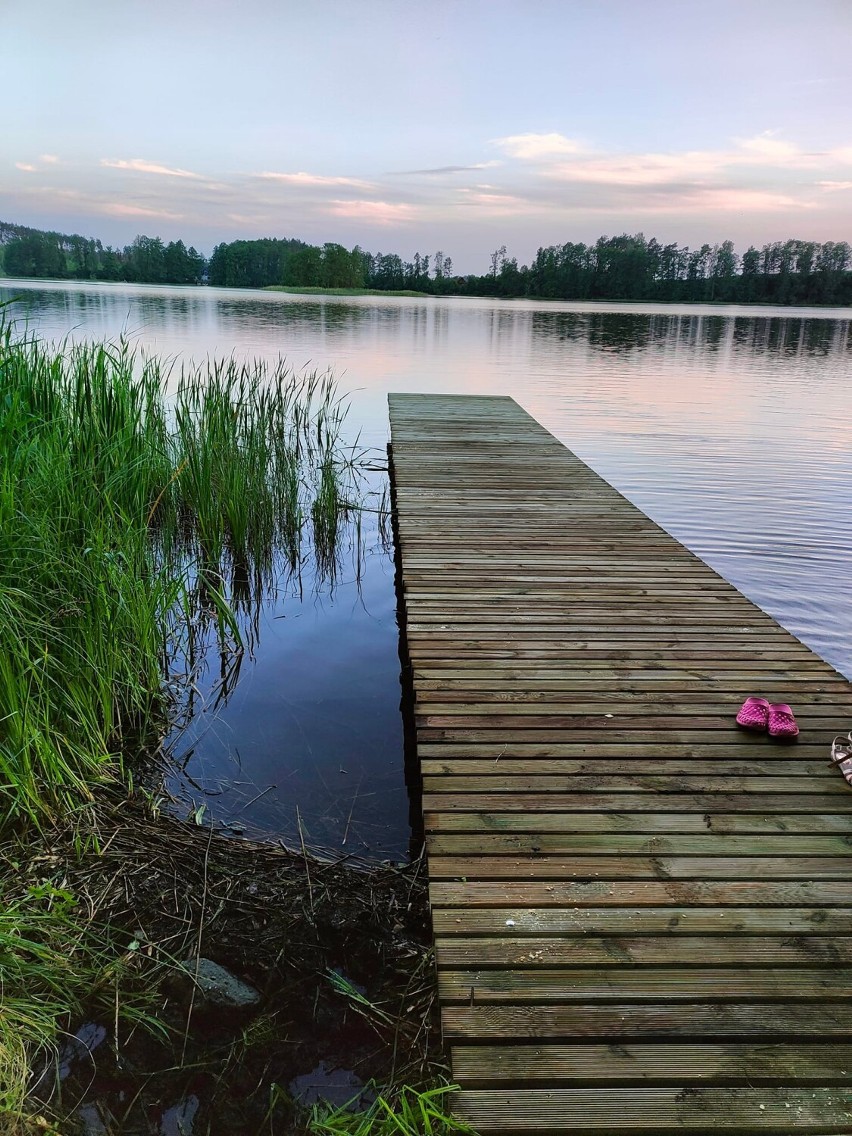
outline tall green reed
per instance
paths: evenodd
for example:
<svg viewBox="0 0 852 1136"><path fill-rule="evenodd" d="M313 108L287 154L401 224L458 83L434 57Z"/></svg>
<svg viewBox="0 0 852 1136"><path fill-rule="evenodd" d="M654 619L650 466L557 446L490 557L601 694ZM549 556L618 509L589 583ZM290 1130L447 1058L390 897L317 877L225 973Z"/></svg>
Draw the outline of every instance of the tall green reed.
<svg viewBox="0 0 852 1136"><path fill-rule="evenodd" d="M239 612L272 583L281 565L297 566L305 524L321 534L323 557L332 549L352 467L341 455L340 431L346 412L329 374L293 372L283 361L242 363L230 358L180 370L125 343L47 345L15 328L0 312L0 642L0 820L40 820L85 801L99 780L113 771L127 748L162 734L169 708L167 694L212 625L224 650L240 649Z"/></svg>

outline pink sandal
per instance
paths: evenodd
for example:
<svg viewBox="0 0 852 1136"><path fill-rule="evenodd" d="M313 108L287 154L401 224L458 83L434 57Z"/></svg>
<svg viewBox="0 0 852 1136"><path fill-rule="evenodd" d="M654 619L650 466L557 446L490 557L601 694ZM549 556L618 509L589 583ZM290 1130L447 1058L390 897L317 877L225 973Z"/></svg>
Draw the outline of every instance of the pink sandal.
<svg viewBox="0 0 852 1136"><path fill-rule="evenodd" d="M748 697L744 703L737 715L736 720L739 725L747 729L760 731L764 731L768 728L770 704L767 699L756 697Z"/></svg>
<svg viewBox="0 0 852 1136"><path fill-rule="evenodd" d="M789 739L797 737L799 733L799 729L790 706L783 704L770 704L768 708L768 732L771 737L779 739Z"/></svg>
<svg viewBox="0 0 852 1136"><path fill-rule="evenodd" d="M852 787L852 733L845 735L839 735L834 738L831 749L831 759L828 765L836 765L839 769L847 783Z"/></svg>

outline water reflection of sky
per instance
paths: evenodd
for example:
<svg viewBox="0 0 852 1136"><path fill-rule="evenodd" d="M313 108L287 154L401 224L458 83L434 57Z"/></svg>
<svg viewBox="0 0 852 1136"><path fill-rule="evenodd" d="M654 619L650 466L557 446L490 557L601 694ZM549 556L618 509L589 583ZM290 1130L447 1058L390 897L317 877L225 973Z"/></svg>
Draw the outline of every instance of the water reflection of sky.
<svg viewBox="0 0 852 1136"><path fill-rule="evenodd" d="M852 310L611 305L391 298L320 299L268 293L131 286L6 284L0 298L19 293L34 325L53 336L130 334L148 349L197 360L214 353L287 357L293 365L331 366L353 398L349 425L366 445L383 447L387 440L387 390L510 394L613 484L842 671L852 676L852 590L847 583L852 555L852 399L849 388L852 351ZM387 798L356 802L351 815L369 824L385 824L384 847L402 849L405 820L401 804L397 829L387 823L389 802L403 801L392 577L389 562L377 556L364 577L365 611L343 587L336 598L267 623L257 665L244 677L227 717L209 729L233 765L238 741L244 769L250 765L254 793L274 781L289 788L267 792L252 808L270 831L280 820L282 801L298 802L305 819L351 807L355 794L339 767L341 737L357 752L365 781L388 769ZM340 828L325 822L327 839L341 839Z"/></svg>
<svg viewBox="0 0 852 1136"><path fill-rule="evenodd" d="M408 802L401 770L402 745L398 649L392 559L372 518L366 519L358 541L351 527L343 538L335 584L315 582L308 563L297 581L281 575L277 597L263 609L249 660L243 663L234 692L223 706L216 702L220 675L216 650L208 652L190 724L176 733L169 746L172 773L167 785L187 810L203 802L207 816L232 827L233 831L273 835L370 857L402 856L408 841Z"/></svg>

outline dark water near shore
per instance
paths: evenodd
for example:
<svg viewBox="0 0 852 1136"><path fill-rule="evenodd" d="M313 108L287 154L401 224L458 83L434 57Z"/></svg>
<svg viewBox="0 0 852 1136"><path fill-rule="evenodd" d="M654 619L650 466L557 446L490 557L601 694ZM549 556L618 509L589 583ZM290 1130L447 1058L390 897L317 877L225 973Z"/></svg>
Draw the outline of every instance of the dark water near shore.
<svg viewBox="0 0 852 1136"><path fill-rule="evenodd" d="M384 460L387 390L511 395L609 481L841 671L852 677L852 310L786 309L314 297L224 290L4 282L0 301L19 295L18 312L49 337L114 337L124 332L149 350L196 360L215 353L285 357L296 366L333 367L343 389L352 391L349 431ZM314 583L307 564L301 582L282 580L279 598L261 615L259 644L226 706L215 708L215 664L201 692L203 706L174 749L177 767L168 784L186 808L207 805L207 815L240 828L293 841L302 829L306 841L373 857L404 856L408 839L408 805L403 776L393 564L382 533L368 515L359 542L351 532L334 590Z"/></svg>

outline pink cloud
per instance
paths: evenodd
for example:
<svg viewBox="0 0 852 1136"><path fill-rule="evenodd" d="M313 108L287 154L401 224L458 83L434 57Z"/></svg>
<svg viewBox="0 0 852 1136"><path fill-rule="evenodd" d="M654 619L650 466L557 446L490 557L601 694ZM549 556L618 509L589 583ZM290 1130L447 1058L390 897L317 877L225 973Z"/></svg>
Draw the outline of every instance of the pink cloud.
<svg viewBox="0 0 852 1136"><path fill-rule="evenodd" d="M328 212L339 217L361 220L380 225L404 224L416 220L416 211L409 204L354 199L352 200L334 200L329 203Z"/></svg>
<svg viewBox="0 0 852 1136"><path fill-rule="evenodd" d="M529 215L539 211L536 203L516 195L468 190L461 190L463 195L461 202L462 207L476 207L478 217L497 217Z"/></svg>
<svg viewBox="0 0 852 1136"><path fill-rule="evenodd" d="M715 187L701 190L684 198L680 203L673 199L666 202L665 209L672 211L687 211L709 209L735 212L744 211L759 211L815 208L813 203L784 194L754 189L730 187Z"/></svg>
<svg viewBox="0 0 852 1136"><path fill-rule="evenodd" d="M37 167L29 163L19 162L15 163L16 168L22 171L27 172L37 172Z"/></svg>
<svg viewBox="0 0 852 1136"><path fill-rule="evenodd" d="M565 181L589 182L607 185L634 186L660 185L680 180L692 180L709 174L717 167L718 161L714 155L701 152L685 152L681 154L642 154L582 159L576 161L559 163L545 170L546 176Z"/></svg>
<svg viewBox="0 0 852 1136"><path fill-rule="evenodd" d="M741 179L746 174L752 181L762 173L767 177L777 178L779 171L810 170L828 172L836 166L852 164L852 147L840 147L824 151L809 151L790 141L781 138L772 130L751 137L734 139L727 149L662 152L612 153L572 152L570 146L549 145L545 142L505 147L513 156L534 160L542 177L565 182L596 184L604 187L697 186L729 186L736 172ZM498 141L512 144L518 139L546 139L563 136L524 135Z"/></svg>
<svg viewBox="0 0 852 1136"><path fill-rule="evenodd" d="M103 206L103 212L114 216L125 217L159 218L159 219L178 220L182 219L183 214L165 210L124 203L108 203Z"/></svg>

